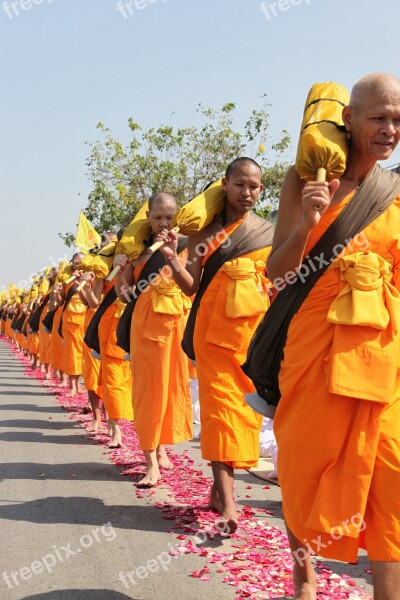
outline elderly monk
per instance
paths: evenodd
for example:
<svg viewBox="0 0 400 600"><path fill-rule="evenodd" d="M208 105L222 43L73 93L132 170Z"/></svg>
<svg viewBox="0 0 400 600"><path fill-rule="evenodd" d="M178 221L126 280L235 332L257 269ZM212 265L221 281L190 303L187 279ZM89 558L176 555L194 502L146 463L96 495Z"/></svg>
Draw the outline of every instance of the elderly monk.
<svg viewBox="0 0 400 600"><path fill-rule="evenodd" d="M172 469L173 465L166 455L165 445L174 444L192 439L192 409L187 358L180 347L185 325L191 302L176 285L170 275L164 272L157 277L157 268L152 273L151 284L138 297L132 317L130 347L132 376L133 380L132 395L135 429L146 460L146 474L137 484L143 487L152 487L160 480L160 468ZM173 228L173 219L177 209L176 202L173 196L167 193L158 192L150 198L147 216L153 232L153 239L161 230ZM118 255L113 262L122 266L122 274L116 276L116 289L122 301L127 302L126 285L131 286L134 282L142 290L141 274L147 266L148 260L156 261L161 258L165 268L164 258L157 253L150 255L146 249L133 265L133 269L128 269L129 263L125 255Z"/></svg>
<svg viewBox="0 0 400 600"><path fill-rule="evenodd" d="M244 399L244 394L255 390L241 369L252 334L269 305L268 284L264 267L271 247L273 226L250 212L263 189L261 168L254 160L242 156L230 164L222 181L226 196L226 210L214 222L199 233L189 238L188 249L188 262L186 268L176 253L176 234L164 230L159 236L165 243L161 250L169 261L175 281L188 296L199 290L193 308L202 294L195 323L193 341L199 387L201 430L200 440L203 458L211 461L214 479L210 497L210 507L219 512L226 527L233 533L237 528L238 516L233 494L234 468L248 468L258 464L261 417L252 411ZM206 280L207 269L214 259L220 262L206 290L202 286ZM230 254L224 255L225 247Z"/></svg>
<svg viewBox="0 0 400 600"><path fill-rule="evenodd" d="M275 432L279 448L278 465L284 511L294 562L295 599L316 599L315 575L310 562L310 550L330 558L351 562L356 562L359 545L365 547L371 562L375 600L394 600L399 598L400 580L400 380L399 372L400 196L396 196L386 210L351 241L319 279L290 323L279 380L281 398L275 417ZM365 76L356 83L351 93L350 104L343 109L343 118L350 140L347 168L340 181L303 183L293 168L288 172L282 188L277 228L272 252L268 262L268 273L273 280L297 268L313 246L355 194L358 188L375 168L376 162L390 158L400 139L400 80L394 76L380 73Z"/></svg>

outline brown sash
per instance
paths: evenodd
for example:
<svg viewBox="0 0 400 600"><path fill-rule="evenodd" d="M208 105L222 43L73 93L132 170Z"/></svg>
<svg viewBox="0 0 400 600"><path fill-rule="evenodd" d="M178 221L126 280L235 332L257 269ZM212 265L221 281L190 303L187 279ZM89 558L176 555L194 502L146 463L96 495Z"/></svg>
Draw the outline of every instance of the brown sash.
<svg viewBox="0 0 400 600"><path fill-rule="evenodd" d="M221 267L228 261L257 250L270 246L272 243L274 228L271 223L254 214L250 214L248 218L229 235L230 241L229 246L221 245L207 261L202 276L199 288L196 294L187 322L182 343L182 347L187 356L193 360L195 359L193 343L193 337L198 309L202 298L208 286Z"/></svg>
<svg viewBox="0 0 400 600"><path fill-rule="evenodd" d="M384 170L375 164L354 196L317 242L307 255L311 257L316 256L325 258L323 264L314 271L308 267L307 260L297 269L302 272L302 276L279 292L277 297L267 312L256 331L250 344L246 362L242 367L247 376L253 381L259 395L270 405L276 406L280 400L279 381L279 373L289 326L291 321L316 283L336 257L334 250L342 241L347 243L383 213L400 193L400 177L392 171ZM309 271L308 275L303 275L302 266Z"/></svg>

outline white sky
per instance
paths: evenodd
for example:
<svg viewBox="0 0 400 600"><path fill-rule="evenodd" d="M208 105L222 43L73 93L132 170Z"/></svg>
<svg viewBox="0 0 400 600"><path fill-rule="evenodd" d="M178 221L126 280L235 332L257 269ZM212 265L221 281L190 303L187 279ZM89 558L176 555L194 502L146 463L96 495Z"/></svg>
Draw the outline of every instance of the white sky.
<svg viewBox="0 0 400 600"><path fill-rule="evenodd" d="M373 71L388 71L400 76L397 46L400 17L400 1L391 0L282 0L278 2L246 0L136 0L129 2L110 0L0 0L0 157L1 241L0 286L26 279L42 267L71 254L56 234L74 229L90 189L85 166L88 150L84 142L97 140L96 123L102 120L120 140L128 140L127 120L131 116L145 127L171 123L177 126L197 123L196 108L199 102L208 107L220 108L225 102L234 101L237 106L237 124L241 126L264 92L268 95L272 139L277 139L282 128L289 129L294 145L286 158L293 159L306 95L313 82L332 80L350 87L358 77ZM398 149L389 164L400 163L400 153Z"/></svg>

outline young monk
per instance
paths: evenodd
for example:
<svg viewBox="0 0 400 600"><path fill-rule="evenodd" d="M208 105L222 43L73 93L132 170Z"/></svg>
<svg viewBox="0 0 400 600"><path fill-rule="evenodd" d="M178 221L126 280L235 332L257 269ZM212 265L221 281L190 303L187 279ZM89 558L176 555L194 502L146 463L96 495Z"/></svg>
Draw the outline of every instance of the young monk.
<svg viewBox="0 0 400 600"><path fill-rule="evenodd" d="M310 549L331 559L356 562L359 546L366 548L371 562L375 600L398 600L400 587L400 374L399 368L400 260L400 181L393 175L390 185L393 201L385 211L344 247L344 239L333 240L344 250L317 281L290 323L279 380L281 397L276 414L274 427L279 449L278 464L284 511L294 562L294 598L301 600L315 600L317 593L315 575L310 558ZM369 193L378 200L376 176L383 176L376 167L376 161L388 159L400 141L400 79L387 74L377 73L362 77L353 87L349 105L343 109L343 119L350 138L350 144L346 170L341 179L330 182L302 182L294 169L289 170L282 189L275 240L268 267L271 280L294 271L336 218L350 203L360 186L374 182Z"/></svg>
<svg viewBox="0 0 400 600"><path fill-rule="evenodd" d="M187 358L181 348L181 340L191 303L175 284L170 274L166 273L153 279L147 289L138 296L131 323L131 365L133 382L132 393L135 429L146 460L146 474L137 485L145 487L152 487L161 479L160 469L172 469L173 465L166 455L165 445L174 444L192 439L192 408L189 384L189 374ZM153 239L163 230L172 228L174 215L177 209L176 201L173 196L167 193L156 193L150 198L147 216L153 232ZM151 255L145 250L132 267L125 254L114 257L114 265L122 265L122 271L116 276L116 289L122 301L128 302L126 285L131 286L134 282L141 290L140 277ZM159 254L153 260L162 259L161 264L166 264Z"/></svg>
<svg viewBox="0 0 400 600"><path fill-rule="evenodd" d="M81 300L78 293L75 292L70 299L68 293L76 282L72 282L66 285L64 292L65 298L62 315L62 333L64 340L64 370L69 379L70 387L70 394L71 398L81 392L79 385L79 379L82 374L82 361L83 343L85 319L87 307ZM71 269L73 272L77 269L84 255L79 252L73 255Z"/></svg>
<svg viewBox="0 0 400 600"><path fill-rule="evenodd" d="M265 265L272 241L273 226L250 212L263 189L261 168L250 158L243 157L231 162L221 183L226 193L226 208L220 217L198 234L189 238L187 267L176 253L177 235L165 229L157 237L165 243L161 250L172 270L174 280L187 295L197 294L192 311L197 310L197 317L192 313L190 318L195 318L193 345L199 385L201 428L201 446L203 458L211 461L214 479L209 502L211 508L219 512L233 533L238 526L238 515L233 495L234 468L248 468L258 464L261 418L245 403L244 394L253 391L253 386L241 369L252 334L269 305L268 282L265 276ZM206 283L207 265L211 259L221 261L206 289ZM224 255L225 250L231 254Z"/></svg>

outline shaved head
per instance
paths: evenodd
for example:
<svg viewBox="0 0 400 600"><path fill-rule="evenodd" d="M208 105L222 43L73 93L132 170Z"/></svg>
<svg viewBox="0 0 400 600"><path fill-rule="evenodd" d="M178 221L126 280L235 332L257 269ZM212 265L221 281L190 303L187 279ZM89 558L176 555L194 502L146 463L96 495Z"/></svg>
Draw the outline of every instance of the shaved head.
<svg viewBox="0 0 400 600"><path fill-rule="evenodd" d="M151 196L148 203L149 211L153 209L155 205L161 204L165 204L174 205L176 208L176 201L173 195L169 193L165 192L157 192Z"/></svg>
<svg viewBox="0 0 400 600"><path fill-rule="evenodd" d="M389 101L395 99L400 100L400 79L397 77L388 73L382 73L378 72L369 74L358 80L353 87L350 100L350 106L356 110L363 106L371 97L375 98L378 96L383 100Z"/></svg>

